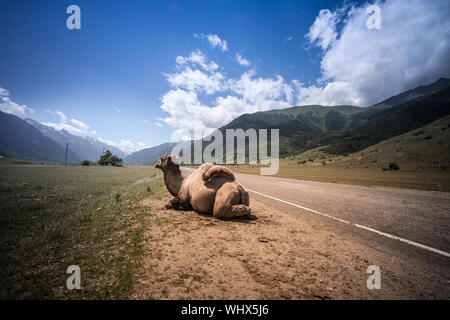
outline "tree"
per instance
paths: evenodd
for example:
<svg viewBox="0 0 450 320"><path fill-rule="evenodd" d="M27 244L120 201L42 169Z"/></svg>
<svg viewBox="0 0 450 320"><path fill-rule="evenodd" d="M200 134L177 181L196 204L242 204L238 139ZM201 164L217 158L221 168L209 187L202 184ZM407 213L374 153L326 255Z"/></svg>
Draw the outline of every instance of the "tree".
<svg viewBox="0 0 450 320"><path fill-rule="evenodd" d="M90 165L90 161L89 160L85 160L81 162L81 165L84 166L89 166Z"/></svg>
<svg viewBox="0 0 450 320"><path fill-rule="evenodd" d="M109 165L122 167L123 165L123 159L120 158L115 155L112 154L110 150L106 150L106 151L100 158L98 162L99 165Z"/></svg>

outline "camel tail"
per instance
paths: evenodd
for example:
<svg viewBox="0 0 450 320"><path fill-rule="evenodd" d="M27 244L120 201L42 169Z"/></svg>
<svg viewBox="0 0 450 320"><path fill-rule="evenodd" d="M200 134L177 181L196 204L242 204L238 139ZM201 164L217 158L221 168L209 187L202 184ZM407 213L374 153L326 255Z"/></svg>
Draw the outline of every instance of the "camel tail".
<svg viewBox="0 0 450 320"><path fill-rule="evenodd" d="M235 178L233 172L227 168L222 166L214 165L206 171L203 175L203 180L207 181L215 177L224 177L228 178L234 182Z"/></svg>

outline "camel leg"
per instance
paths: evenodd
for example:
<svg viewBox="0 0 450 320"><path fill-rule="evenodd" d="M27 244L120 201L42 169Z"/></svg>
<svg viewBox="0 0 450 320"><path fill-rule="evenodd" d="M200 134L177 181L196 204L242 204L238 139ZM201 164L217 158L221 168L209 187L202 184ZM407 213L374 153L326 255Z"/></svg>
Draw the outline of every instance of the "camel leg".
<svg viewBox="0 0 450 320"><path fill-rule="evenodd" d="M240 205L235 205L231 206L231 210L233 214L233 216L237 217L241 216L245 216L251 214L251 209L250 207L243 204L238 204Z"/></svg>
<svg viewBox="0 0 450 320"><path fill-rule="evenodd" d="M190 206L189 202L182 201L179 197L174 197L174 198L168 201L165 205L165 207L166 209L181 210L185 211L190 210L192 209L191 204Z"/></svg>
<svg viewBox="0 0 450 320"><path fill-rule="evenodd" d="M178 197L174 197L174 198L170 200L165 204L165 208L167 209L171 209L178 210L180 209L180 199Z"/></svg>
<svg viewBox="0 0 450 320"><path fill-rule="evenodd" d="M249 215L251 211L250 207L241 204L237 205L222 204L216 205L215 203L213 214L214 217L218 219L228 219L237 217L241 217Z"/></svg>
<svg viewBox="0 0 450 320"><path fill-rule="evenodd" d="M226 183L218 190L216 194L213 212L213 217L220 219L227 219L235 217L239 217L249 215L251 211L250 207L241 203L241 197L239 188L234 184L230 183Z"/></svg>

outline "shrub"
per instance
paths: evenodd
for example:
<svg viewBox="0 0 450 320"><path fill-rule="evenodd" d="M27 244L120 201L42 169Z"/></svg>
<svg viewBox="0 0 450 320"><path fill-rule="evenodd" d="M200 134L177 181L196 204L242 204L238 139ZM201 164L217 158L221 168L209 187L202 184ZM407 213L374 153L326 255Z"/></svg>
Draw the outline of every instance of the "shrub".
<svg viewBox="0 0 450 320"><path fill-rule="evenodd" d="M389 165L388 170L392 171L399 170L400 168L395 162L391 162Z"/></svg>
<svg viewBox="0 0 450 320"><path fill-rule="evenodd" d="M84 166L88 166L92 163L88 160L85 160L81 162L81 165Z"/></svg>

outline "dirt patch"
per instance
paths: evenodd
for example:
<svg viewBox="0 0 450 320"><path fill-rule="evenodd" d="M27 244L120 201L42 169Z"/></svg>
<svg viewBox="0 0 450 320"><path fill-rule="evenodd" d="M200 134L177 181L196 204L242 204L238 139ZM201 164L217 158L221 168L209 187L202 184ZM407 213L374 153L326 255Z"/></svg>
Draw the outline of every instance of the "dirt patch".
<svg viewBox="0 0 450 320"><path fill-rule="evenodd" d="M340 235L317 222L305 221L275 208L254 201L250 204L256 218L223 221L191 211L181 211L165 210L163 201L145 199L139 204L151 209L146 219L145 246L142 277L136 283L133 299L368 299L425 298L422 288L403 276L412 270L401 261L392 262L392 257L356 242L351 235ZM387 260L391 269L383 269L382 290L368 290L366 286L366 268L372 264L386 265Z"/></svg>

